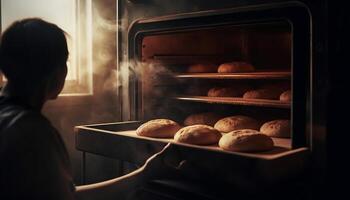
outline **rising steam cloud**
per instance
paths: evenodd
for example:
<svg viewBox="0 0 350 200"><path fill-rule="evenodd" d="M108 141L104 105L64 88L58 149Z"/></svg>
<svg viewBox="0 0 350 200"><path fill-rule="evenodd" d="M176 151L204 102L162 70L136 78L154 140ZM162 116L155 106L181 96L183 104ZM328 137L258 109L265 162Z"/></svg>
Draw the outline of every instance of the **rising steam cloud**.
<svg viewBox="0 0 350 200"><path fill-rule="evenodd" d="M169 110L175 110L170 106L175 106L170 103L168 98L176 93L175 89L166 84L172 81L176 81L172 78L173 73L165 66L158 63L143 62L139 62L135 60L128 60L127 53L127 37L129 25L138 18L143 18L152 17L152 13L168 13L173 11L186 9L186 3L183 1L172 3L170 1L152 0L148 4L137 7L134 3L126 5L133 8L133 12L124 12L121 19L112 18L104 16L103 10L94 10L95 15L94 18L95 24L94 37L95 43L98 47L98 51L95 51L96 55L94 61L95 71L101 72L101 70L105 70L106 66L110 68L106 74L103 86L103 90L107 92L112 92L120 89L127 90L125 86L130 77L138 77L142 86L143 110L145 117L158 117L165 116ZM115 45L111 45L111 41L115 41L115 36L119 32L124 37L117 42L123 42L118 46L122 47L116 52L117 47L115 42ZM118 61L117 57L118 53L122 61ZM169 2L173 5L169 7ZM176 108L180 110L183 108Z"/></svg>

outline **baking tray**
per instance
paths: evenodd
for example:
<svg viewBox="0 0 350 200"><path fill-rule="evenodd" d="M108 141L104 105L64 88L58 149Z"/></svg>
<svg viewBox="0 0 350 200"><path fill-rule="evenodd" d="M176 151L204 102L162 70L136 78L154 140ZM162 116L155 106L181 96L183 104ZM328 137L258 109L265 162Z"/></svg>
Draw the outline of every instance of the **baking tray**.
<svg viewBox="0 0 350 200"><path fill-rule="evenodd" d="M150 156L159 151L168 143L173 143L174 147L183 160L185 160L189 167L181 171L179 176L186 177L192 179L201 179L204 181L217 181L222 184L228 184L238 186L242 188L258 188L263 184L268 185L277 183L294 177L301 173L306 167L309 153L308 148L304 148L290 149L290 139L274 139L275 144L275 148L270 151L258 153L245 153L225 151L216 146L202 146L177 143L170 139L160 139L144 137L136 135L135 131L142 123L137 120L132 122L121 122L81 126L75 127L76 139L76 148L79 150L142 165Z"/></svg>

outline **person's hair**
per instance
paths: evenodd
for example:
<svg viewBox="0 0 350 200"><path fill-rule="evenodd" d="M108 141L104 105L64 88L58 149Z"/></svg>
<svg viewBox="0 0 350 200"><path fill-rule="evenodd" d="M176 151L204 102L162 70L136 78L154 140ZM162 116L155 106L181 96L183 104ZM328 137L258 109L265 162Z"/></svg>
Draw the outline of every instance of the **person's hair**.
<svg viewBox="0 0 350 200"><path fill-rule="evenodd" d="M39 82L47 78L59 68L65 66L68 56L68 52L65 34L65 32L56 25L37 18L30 18L21 20L15 22L6 29L2 35L0 43L0 68L7 79L12 82L16 82L18 84L26 84L29 82Z"/></svg>

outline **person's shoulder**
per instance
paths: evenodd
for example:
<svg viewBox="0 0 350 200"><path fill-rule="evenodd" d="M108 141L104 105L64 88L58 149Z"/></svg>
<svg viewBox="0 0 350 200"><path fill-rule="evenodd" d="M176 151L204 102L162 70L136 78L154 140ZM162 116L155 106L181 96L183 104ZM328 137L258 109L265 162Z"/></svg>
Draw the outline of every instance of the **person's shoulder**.
<svg viewBox="0 0 350 200"><path fill-rule="evenodd" d="M9 98L3 97L5 96L0 96L0 127L4 128L9 127L10 127L15 124L21 123L25 123L26 122L36 124L36 123L45 124L50 124L50 123L40 112L30 109L27 107L21 104L17 103Z"/></svg>
<svg viewBox="0 0 350 200"><path fill-rule="evenodd" d="M25 110L17 117L19 118L18 121L19 123L30 122L32 124L38 124L36 123L47 125L51 125L50 121L45 117L38 111L29 110Z"/></svg>
<svg viewBox="0 0 350 200"><path fill-rule="evenodd" d="M31 137L32 138L41 138L39 137L45 138L52 134L47 134L48 132L52 133L56 132L56 130L51 124L47 118L46 118L39 112L34 111L30 110L21 110L21 111L12 116L11 121L9 121L6 128L6 132L10 133L14 136L17 136L25 138Z"/></svg>
<svg viewBox="0 0 350 200"><path fill-rule="evenodd" d="M12 119L19 115L23 112L27 110L27 109L20 105L13 103L6 98L2 96L0 96L0 113L1 119L2 121L8 119Z"/></svg>
<svg viewBox="0 0 350 200"><path fill-rule="evenodd" d="M55 128L51 125L50 121L39 112L34 111L30 110L25 110L27 111L24 111L17 116L18 119L15 121L16 125L20 126L24 126L29 128L40 129L48 129L52 130Z"/></svg>

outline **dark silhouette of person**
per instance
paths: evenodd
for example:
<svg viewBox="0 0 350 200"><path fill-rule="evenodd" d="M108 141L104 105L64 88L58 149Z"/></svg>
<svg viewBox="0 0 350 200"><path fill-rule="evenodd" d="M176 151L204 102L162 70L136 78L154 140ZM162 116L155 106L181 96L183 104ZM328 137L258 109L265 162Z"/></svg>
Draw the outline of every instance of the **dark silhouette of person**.
<svg viewBox="0 0 350 200"><path fill-rule="evenodd" d="M162 171L163 161L162 156L168 148L150 158L145 165L133 172L124 176L103 182L84 186L74 187L68 154L63 142L58 132L52 125L49 120L42 115L41 110L46 101L57 98L63 87L67 71L67 64L68 52L65 32L56 25L37 18L30 18L14 22L2 35L0 46L0 67L7 80L6 85L2 88L0 96L0 199L27 199L44 200L97 199L122 199L123 195L143 182L153 175L155 170Z"/></svg>

